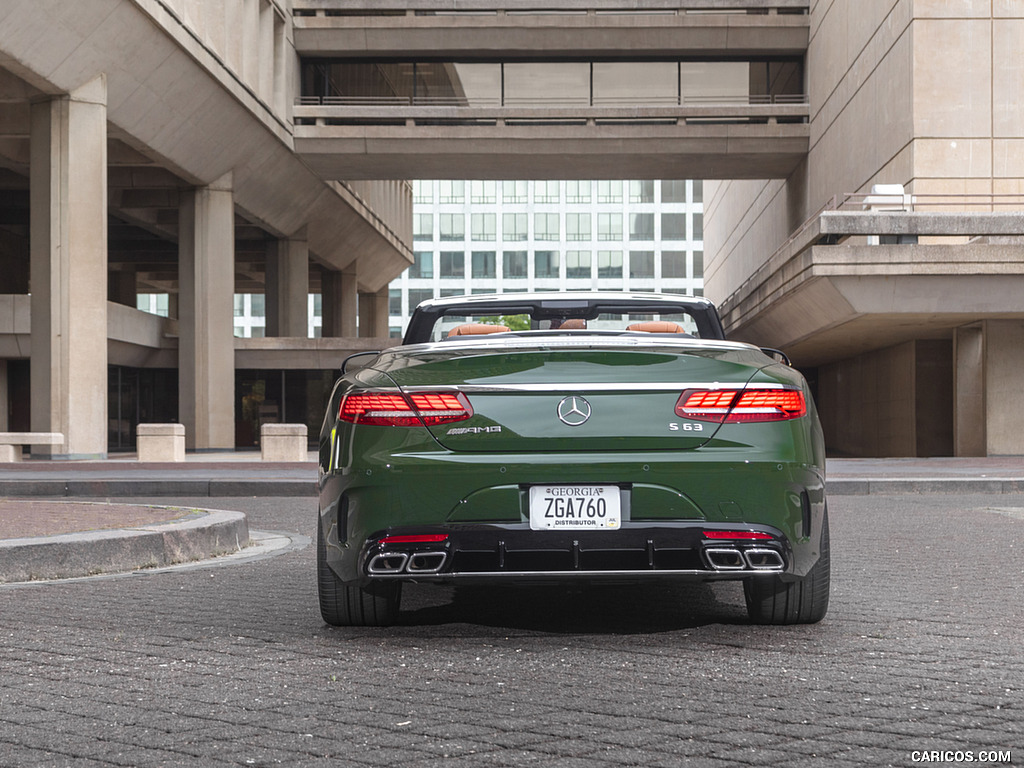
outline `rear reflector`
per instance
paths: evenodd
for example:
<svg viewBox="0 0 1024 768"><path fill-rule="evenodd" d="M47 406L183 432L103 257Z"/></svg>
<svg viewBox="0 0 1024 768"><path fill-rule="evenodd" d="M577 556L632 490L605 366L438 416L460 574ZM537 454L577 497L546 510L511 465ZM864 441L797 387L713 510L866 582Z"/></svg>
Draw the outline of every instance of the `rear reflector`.
<svg viewBox="0 0 1024 768"><path fill-rule="evenodd" d="M473 415L472 407L464 394L455 392L419 392L408 395L392 392L366 392L346 395L340 404L338 418L343 421L365 425L400 426L429 426L466 420Z"/></svg>
<svg viewBox="0 0 1024 768"><path fill-rule="evenodd" d="M386 536L380 540L379 544L429 543L438 543L446 541L449 538L447 534L424 534L420 535L396 535Z"/></svg>
<svg viewBox="0 0 1024 768"><path fill-rule="evenodd" d="M696 420L728 423L781 421L803 417L807 411L804 395L801 390L785 389L752 388L741 390L685 390L675 405L675 413L681 417Z"/></svg>
<svg viewBox="0 0 1024 768"><path fill-rule="evenodd" d="M704 531L703 533L705 538L719 540L771 540L775 538L770 534L760 532L748 531Z"/></svg>

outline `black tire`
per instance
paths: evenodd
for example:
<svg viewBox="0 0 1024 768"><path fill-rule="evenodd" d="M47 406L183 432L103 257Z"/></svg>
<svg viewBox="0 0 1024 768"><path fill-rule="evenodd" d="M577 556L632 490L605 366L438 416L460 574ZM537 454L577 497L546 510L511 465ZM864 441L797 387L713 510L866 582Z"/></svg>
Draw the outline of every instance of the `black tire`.
<svg viewBox="0 0 1024 768"><path fill-rule="evenodd" d="M828 610L830 585L830 546L827 508L823 517L819 559L803 579L793 582L784 582L777 576L760 577L747 579L743 585L749 619L754 623L776 625L815 623L824 618Z"/></svg>
<svg viewBox="0 0 1024 768"><path fill-rule="evenodd" d="M322 527L318 518L317 525L317 563L319 604L322 617L327 624L335 626L388 626L394 622L398 614L401 594L401 584L397 582L374 582L364 587L349 585L339 579L326 562L326 545Z"/></svg>

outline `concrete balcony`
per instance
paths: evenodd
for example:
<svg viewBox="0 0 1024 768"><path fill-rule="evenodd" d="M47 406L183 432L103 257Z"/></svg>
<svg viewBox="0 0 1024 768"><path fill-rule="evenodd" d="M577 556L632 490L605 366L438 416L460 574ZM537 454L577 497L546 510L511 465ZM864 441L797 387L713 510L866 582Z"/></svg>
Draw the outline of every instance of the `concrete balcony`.
<svg viewBox="0 0 1024 768"><path fill-rule="evenodd" d="M618 106L567 105L553 106L423 106L398 99L295 106L295 149L318 174L328 178L466 178L489 179L520 178L786 178L809 151L808 106L802 97L759 103L731 100L670 105Z"/></svg>
<svg viewBox="0 0 1024 768"><path fill-rule="evenodd" d="M628 0L542 0L530 3L528 9L516 11L508 0L305 0L293 1L295 46L300 55L349 58L371 56L500 56L553 53L566 57L620 56L625 52L638 56L678 56L682 53L704 56L802 56L808 45L810 24L808 0L651 0L639 3Z"/></svg>
<svg viewBox="0 0 1024 768"><path fill-rule="evenodd" d="M975 321L1024 319L1020 298L1024 291L1024 212L1015 209L998 212L936 212L941 204L916 195L919 211L879 211L829 210L820 212L796 232L793 237L718 306L729 338L749 340L785 349L797 366L818 366L915 339L951 339L955 329ZM915 239L915 244L872 243L872 239ZM1020 196L1013 196L1013 207L1024 206Z"/></svg>

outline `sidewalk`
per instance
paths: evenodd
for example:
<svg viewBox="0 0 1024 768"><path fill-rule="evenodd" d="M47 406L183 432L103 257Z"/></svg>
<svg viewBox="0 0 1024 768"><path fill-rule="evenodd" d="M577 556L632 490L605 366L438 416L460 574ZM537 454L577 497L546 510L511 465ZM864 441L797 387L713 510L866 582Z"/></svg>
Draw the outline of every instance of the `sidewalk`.
<svg viewBox="0 0 1024 768"><path fill-rule="evenodd" d="M249 537L244 514L173 509L173 498L252 496L309 496L312 502L316 492L316 454L303 463L265 463L253 452L189 454L182 463L139 463L133 454L97 461L69 462L28 460L0 466L0 583L28 578L49 578L137 568L202 557L244 546ZM829 459L827 491L829 495L877 495L937 493L996 494L1024 492L1024 457L997 458L869 459ZM168 506L155 507L113 503L113 499L130 497L168 497Z"/></svg>

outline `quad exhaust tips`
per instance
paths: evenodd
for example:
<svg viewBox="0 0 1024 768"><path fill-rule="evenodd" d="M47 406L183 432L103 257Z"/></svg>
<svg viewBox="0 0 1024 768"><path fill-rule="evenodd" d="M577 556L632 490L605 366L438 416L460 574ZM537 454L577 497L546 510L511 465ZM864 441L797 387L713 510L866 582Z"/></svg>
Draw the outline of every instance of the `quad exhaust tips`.
<svg viewBox="0 0 1024 768"><path fill-rule="evenodd" d="M740 571L744 570L767 571L781 571L784 567L783 557L776 550L761 548L740 549L729 547L716 547L703 550L708 563L715 571Z"/></svg>
<svg viewBox="0 0 1024 768"><path fill-rule="evenodd" d="M438 573L443 567L447 559L447 553L443 551L430 551L409 553L395 552L383 552L376 555L371 559L367 567L368 572L373 575L394 575L403 573L414 574L431 574Z"/></svg>

